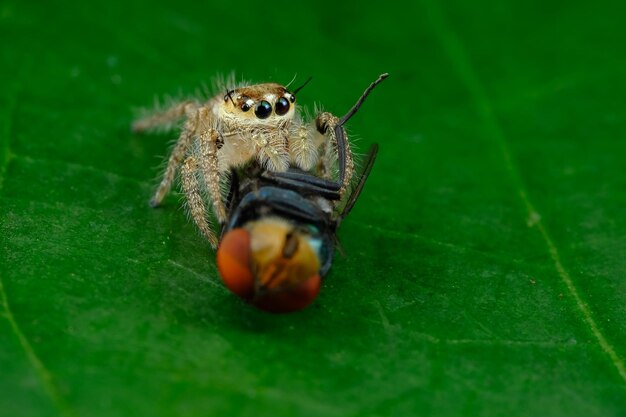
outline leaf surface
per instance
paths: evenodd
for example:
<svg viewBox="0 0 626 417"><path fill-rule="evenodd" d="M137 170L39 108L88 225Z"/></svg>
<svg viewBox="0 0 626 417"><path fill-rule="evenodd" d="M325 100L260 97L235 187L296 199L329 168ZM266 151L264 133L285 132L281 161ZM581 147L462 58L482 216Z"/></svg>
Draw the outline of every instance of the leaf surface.
<svg viewBox="0 0 626 417"><path fill-rule="evenodd" d="M626 169L626 100L623 7L615 2L485 2L424 0L410 5L357 6L334 2L292 5L137 2L89 3L70 1L37 6L11 0L0 5L2 84L0 102L0 414L10 416L221 415L298 416L623 416L626 412L626 257ZM228 293L219 282L213 253L188 220L175 194L157 211L147 206L173 135L139 136L129 131L133 108L150 104L155 97L188 95L215 76L233 71L247 79L287 83L296 73L301 81L311 73L315 80L299 94L299 102L342 115L378 73L391 74L350 122L349 130L362 152L374 141L380 144L380 155L361 198L339 232L347 257L337 256L316 305L298 314L275 316L253 310Z"/></svg>

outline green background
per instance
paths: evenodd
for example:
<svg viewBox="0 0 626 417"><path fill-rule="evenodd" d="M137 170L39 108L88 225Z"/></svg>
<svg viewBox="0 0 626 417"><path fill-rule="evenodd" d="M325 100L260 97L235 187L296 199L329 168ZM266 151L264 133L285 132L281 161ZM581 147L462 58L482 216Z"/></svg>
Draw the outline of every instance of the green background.
<svg viewBox="0 0 626 417"><path fill-rule="evenodd" d="M0 402L0 416L206 416L210 415L301 416L626 416L626 165L626 34L622 1L467 1L364 4L318 1L313 3L152 1L44 3L8 0L0 2ZM339 232L347 257L337 257L316 305L298 314L275 316L254 310L226 292L217 277L213 253L188 220L175 194L157 211L147 206L173 135L137 136L129 131L133 108L151 104L155 97L191 93L216 75L233 71L249 80L286 82L312 75L315 80L298 96L310 109L315 102L341 115L380 72L391 73L348 126L362 151L378 141L381 153L361 199Z"/></svg>

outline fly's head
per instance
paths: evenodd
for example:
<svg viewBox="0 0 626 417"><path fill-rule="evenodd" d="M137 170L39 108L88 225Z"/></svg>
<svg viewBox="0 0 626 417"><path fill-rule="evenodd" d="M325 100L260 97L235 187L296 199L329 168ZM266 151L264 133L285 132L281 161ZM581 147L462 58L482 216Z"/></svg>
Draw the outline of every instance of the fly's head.
<svg viewBox="0 0 626 417"><path fill-rule="evenodd" d="M224 283L236 295L260 309L276 313L296 311L305 308L316 298L321 286L320 267L320 257L321 239L305 229L297 227L284 219L276 218L263 218L248 223L242 227L233 229L224 236L217 253L217 264Z"/></svg>

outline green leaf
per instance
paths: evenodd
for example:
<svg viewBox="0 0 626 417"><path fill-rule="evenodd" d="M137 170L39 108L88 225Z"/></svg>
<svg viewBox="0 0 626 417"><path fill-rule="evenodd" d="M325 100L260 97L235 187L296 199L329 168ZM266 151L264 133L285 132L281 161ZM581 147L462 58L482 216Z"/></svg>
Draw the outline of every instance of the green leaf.
<svg viewBox="0 0 626 417"><path fill-rule="evenodd" d="M0 4L1 69L0 126L0 414L10 416L199 416L203 415L310 416L623 416L626 412L626 216L626 138L624 6L615 1L491 2L423 0L412 4L352 4L324 1L302 4L175 2L67 2L38 5L9 0ZM341 115L380 72L391 74L349 124L361 152L377 141L381 151L364 193L338 233L348 256L337 256L316 305L297 314L275 316L252 309L222 288L212 251L190 223L175 194L157 211L147 206L173 135L137 136L129 131L133 108L150 104L155 96L190 94L214 75L231 71L255 81L315 78L298 98L311 108L315 102Z"/></svg>

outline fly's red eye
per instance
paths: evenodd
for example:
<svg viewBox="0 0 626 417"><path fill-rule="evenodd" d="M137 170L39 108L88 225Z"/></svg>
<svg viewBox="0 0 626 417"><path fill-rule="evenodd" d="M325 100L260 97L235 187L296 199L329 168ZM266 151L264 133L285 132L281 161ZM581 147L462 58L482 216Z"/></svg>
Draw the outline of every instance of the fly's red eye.
<svg viewBox="0 0 626 417"><path fill-rule="evenodd" d="M228 232L223 238L217 252L217 265L224 284L234 293L245 300L250 300L254 293L254 278L251 269L250 236L247 230L241 228L237 228Z"/></svg>

